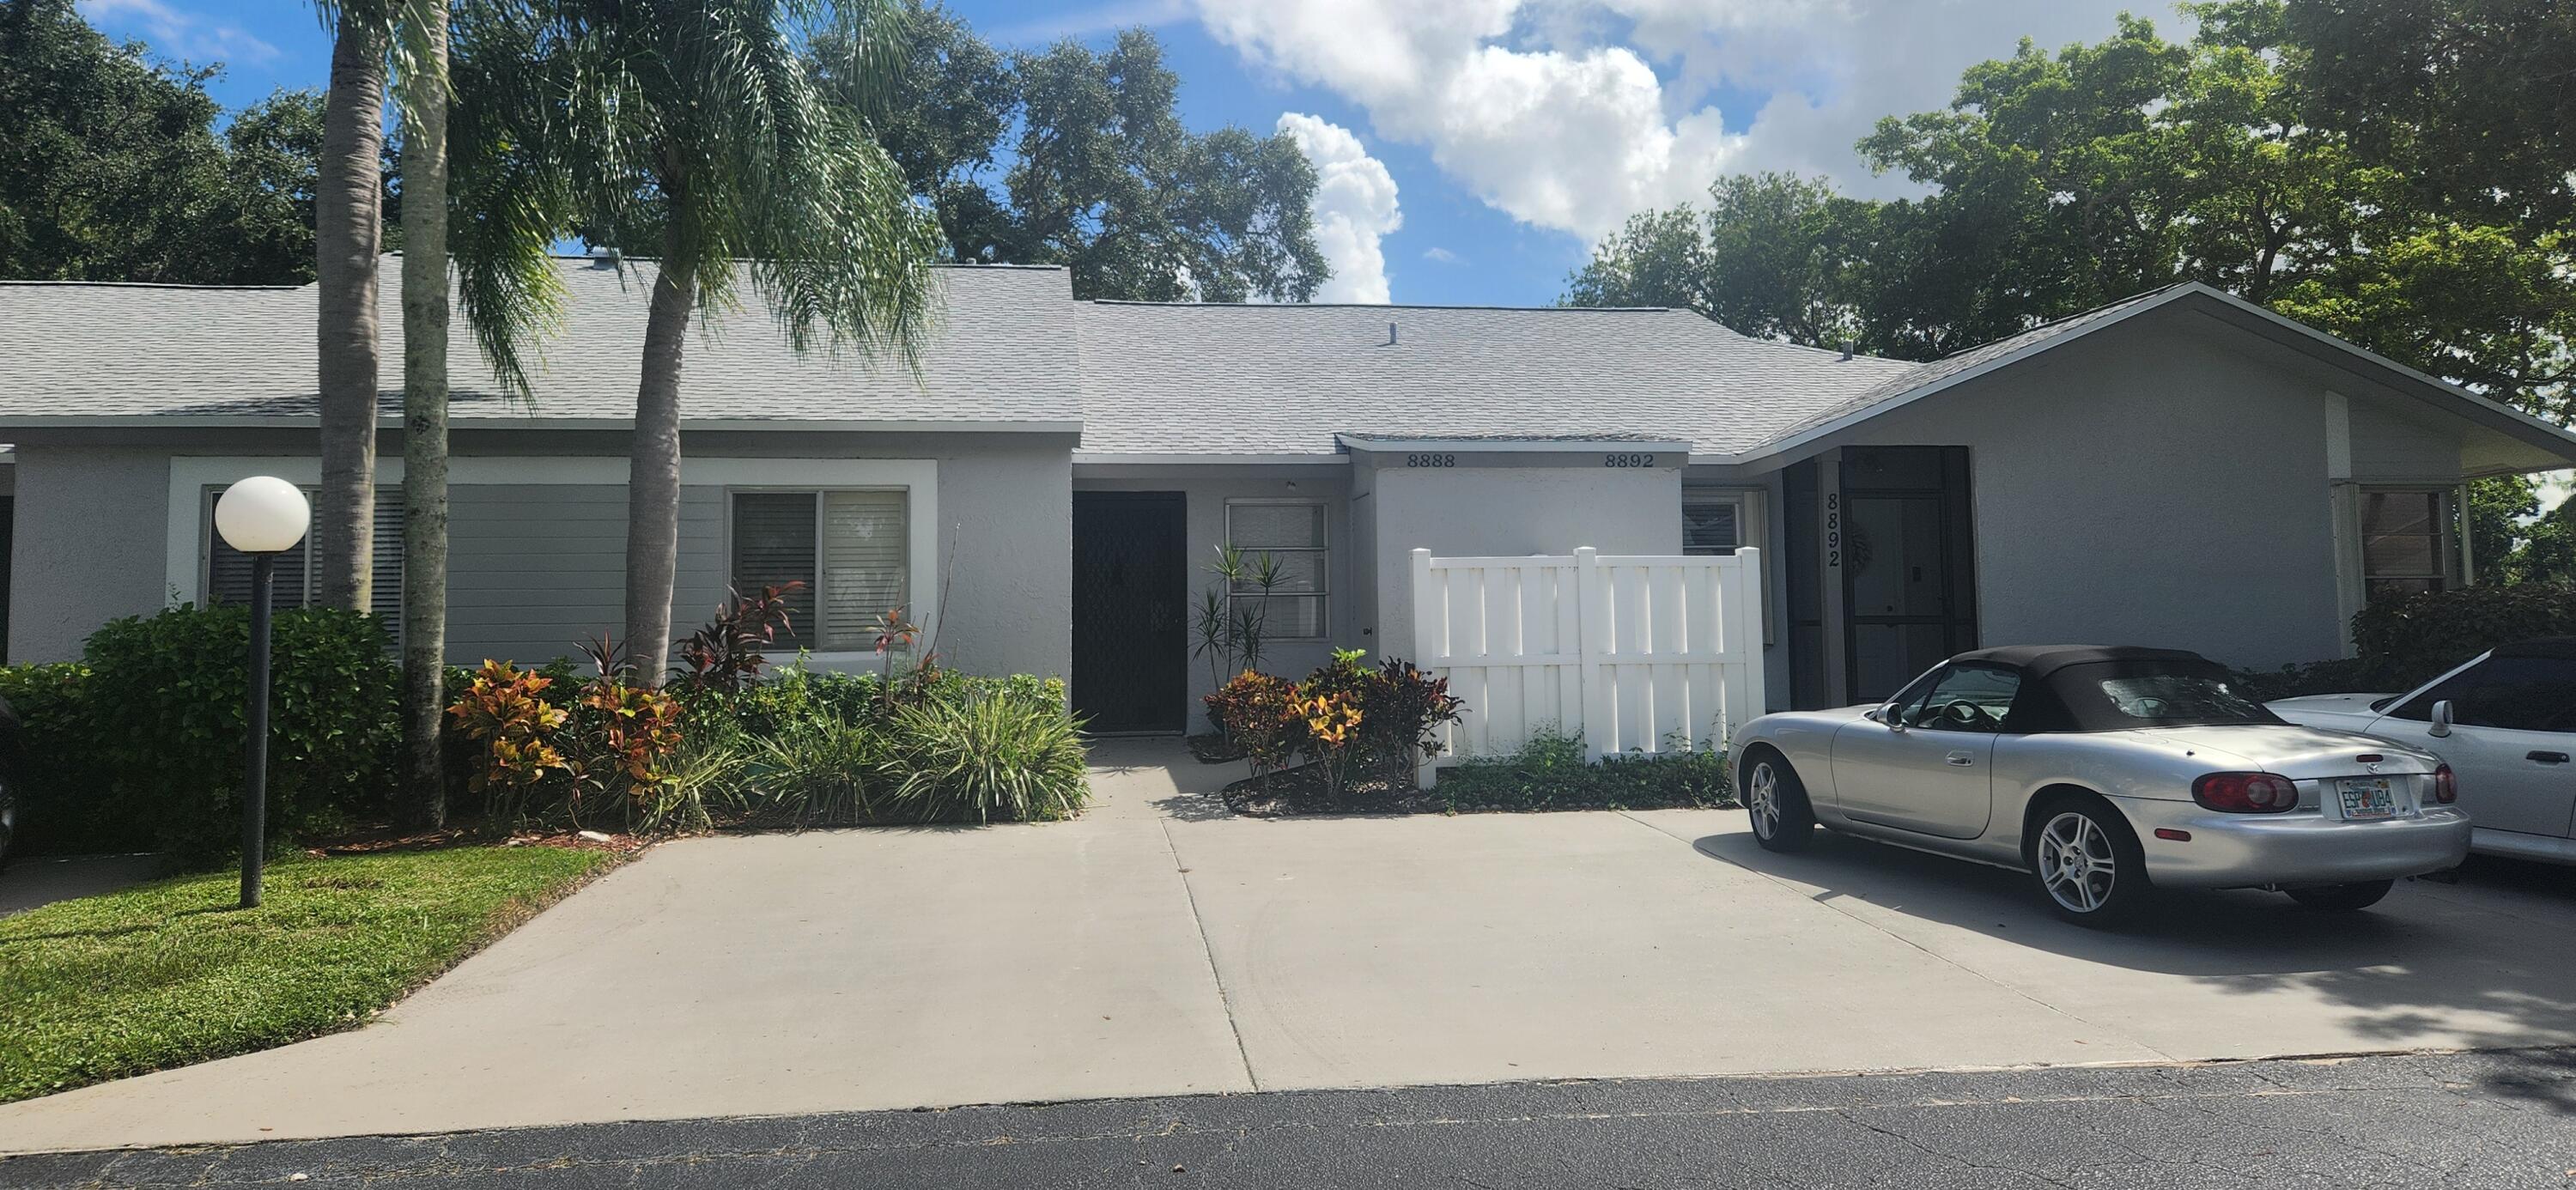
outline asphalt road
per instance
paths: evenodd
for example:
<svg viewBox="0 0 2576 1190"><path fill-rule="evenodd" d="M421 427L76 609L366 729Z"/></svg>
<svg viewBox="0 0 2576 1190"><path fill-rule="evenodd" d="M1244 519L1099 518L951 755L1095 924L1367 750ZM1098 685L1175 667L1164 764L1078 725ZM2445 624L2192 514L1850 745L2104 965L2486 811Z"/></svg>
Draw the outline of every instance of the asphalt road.
<svg viewBox="0 0 2576 1190"><path fill-rule="evenodd" d="M2175 1066L1680 1080L1618 1080L1357 1091L1302 1091L920 1111L618 1124L24 1157L0 1160L0 1186L815 1187L1755 1187L2411 1187L2565 1187L2576 1184L2576 1052L2564 1049Z"/></svg>

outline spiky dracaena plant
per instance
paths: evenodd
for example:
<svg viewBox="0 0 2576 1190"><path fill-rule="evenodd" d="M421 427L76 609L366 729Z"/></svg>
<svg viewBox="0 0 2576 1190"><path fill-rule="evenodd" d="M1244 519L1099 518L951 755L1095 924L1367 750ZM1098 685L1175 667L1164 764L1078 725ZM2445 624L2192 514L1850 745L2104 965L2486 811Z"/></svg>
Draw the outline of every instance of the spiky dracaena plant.
<svg viewBox="0 0 2576 1190"><path fill-rule="evenodd" d="M940 243L935 217L913 197L901 170L870 134L866 113L826 99L800 54L814 33L828 28L847 62L842 92L863 106L880 103L902 63L903 0L554 0L543 38L556 83L550 149L586 228L659 228L658 251L658 261L634 266L638 281L651 286L631 455L625 608L627 639L648 653L643 670L658 674L667 653L678 536L682 356L692 316L734 304L748 287L777 319L794 350L855 348L867 356L893 355L914 369L934 315L933 263Z"/></svg>

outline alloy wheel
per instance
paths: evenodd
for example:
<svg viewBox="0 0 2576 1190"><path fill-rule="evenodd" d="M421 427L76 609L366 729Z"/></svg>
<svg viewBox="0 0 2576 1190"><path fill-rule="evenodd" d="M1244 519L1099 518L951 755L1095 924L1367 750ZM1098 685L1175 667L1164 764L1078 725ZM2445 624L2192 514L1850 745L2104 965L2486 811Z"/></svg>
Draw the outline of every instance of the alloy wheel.
<svg viewBox="0 0 2576 1190"><path fill-rule="evenodd" d="M1781 816L1778 775L1768 760L1756 763L1747 780L1746 805L1752 828L1758 837L1771 838L1777 833Z"/></svg>
<svg viewBox="0 0 2576 1190"><path fill-rule="evenodd" d="M2052 899L2071 913L2086 914L2098 911L2109 899L2119 876L2116 852L2106 831L2089 815L2069 810L2054 816L2046 825L2036 847L2040 879Z"/></svg>

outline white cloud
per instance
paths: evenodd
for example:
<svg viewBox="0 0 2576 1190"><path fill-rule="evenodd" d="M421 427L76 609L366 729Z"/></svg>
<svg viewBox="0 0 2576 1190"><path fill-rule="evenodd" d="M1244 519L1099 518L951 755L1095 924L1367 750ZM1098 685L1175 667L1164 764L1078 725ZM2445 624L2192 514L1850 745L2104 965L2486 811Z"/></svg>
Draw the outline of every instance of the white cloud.
<svg viewBox="0 0 2576 1190"><path fill-rule="evenodd" d="M1443 264L1455 264L1462 263L1462 258L1457 254L1443 247L1435 246L1425 250L1422 254L1424 259Z"/></svg>
<svg viewBox="0 0 2576 1190"><path fill-rule="evenodd" d="M1278 118L1277 130L1293 138L1318 175L1311 206L1317 243L1333 270L1316 295L1317 301L1385 304L1391 300L1381 238L1401 227L1397 185L1389 172L1348 129L1311 115L1289 112Z"/></svg>
<svg viewBox="0 0 2576 1190"><path fill-rule="evenodd" d="M1525 222L1594 239L1637 211L1696 197L1722 171L1777 169L1828 174L1858 193L1889 194L1909 188L1902 178L1872 179L1851 148L1878 118L1946 105L1965 66L2010 54L2023 34L2048 46L2108 36L2129 0L1190 0L1210 33L1257 64L1361 104L1378 136L1427 147L1435 164L1482 201ZM1757 111L1724 111L1697 98L1718 87L1767 97Z"/></svg>
<svg viewBox="0 0 2576 1190"><path fill-rule="evenodd" d="M157 0L81 0L75 7L91 23L138 28L160 52L198 63L227 62L266 64L279 58L280 50L236 25L210 19Z"/></svg>

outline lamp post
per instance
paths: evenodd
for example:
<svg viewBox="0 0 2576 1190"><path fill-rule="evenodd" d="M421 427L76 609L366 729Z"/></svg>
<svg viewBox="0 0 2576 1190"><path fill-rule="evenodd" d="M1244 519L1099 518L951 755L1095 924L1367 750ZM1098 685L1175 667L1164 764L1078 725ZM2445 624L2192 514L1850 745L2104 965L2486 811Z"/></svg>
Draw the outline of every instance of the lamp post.
<svg viewBox="0 0 2576 1190"><path fill-rule="evenodd" d="M282 479L260 475L231 484L218 500L213 514L217 532L229 546L253 559L247 703L247 738L240 906L247 910L261 904L270 674L271 613L274 559L302 539L310 523L310 507L300 488Z"/></svg>

